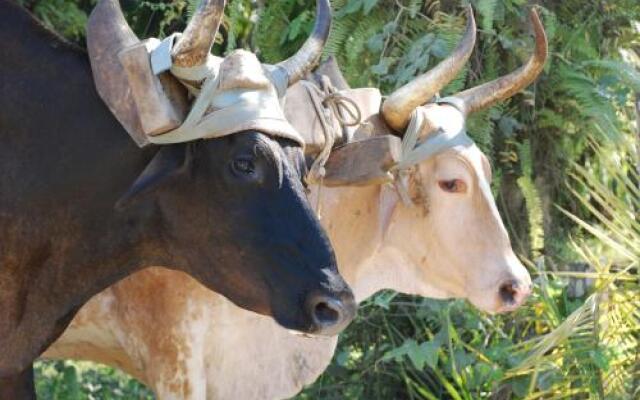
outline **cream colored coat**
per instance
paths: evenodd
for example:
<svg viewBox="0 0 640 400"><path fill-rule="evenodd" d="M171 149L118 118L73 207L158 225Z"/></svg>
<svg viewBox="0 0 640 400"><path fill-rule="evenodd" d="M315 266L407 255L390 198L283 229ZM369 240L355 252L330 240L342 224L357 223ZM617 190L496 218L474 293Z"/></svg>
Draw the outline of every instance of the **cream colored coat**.
<svg viewBox="0 0 640 400"><path fill-rule="evenodd" d="M82 309L64 335L45 353L45 357L87 359L117 366L148 384L161 399L270 399L290 397L315 380L329 364L336 346L336 338L307 338L293 335L268 318L237 308L221 296L208 291L183 273L153 268L133 275L96 296ZM451 149L421 163L411 172L410 191L417 204L408 207L399 201L392 187L337 188L321 190L322 222L334 244L341 273L354 290L359 301L382 289L388 288L406 293L437 298L466 298L477 307L488 312L508 311L518 306L529 290L530 277L514 254L490 191L490 167L485 157L476 146ZM462 123L462 115L450 105L428 105L431 125L457 130ZM506 301L499 291L504 282L516 282L526 293L513 302ZM448 192L446 183L456 181L455 192ZM313 187L311 197L317 196L317 187Z"/></svg>

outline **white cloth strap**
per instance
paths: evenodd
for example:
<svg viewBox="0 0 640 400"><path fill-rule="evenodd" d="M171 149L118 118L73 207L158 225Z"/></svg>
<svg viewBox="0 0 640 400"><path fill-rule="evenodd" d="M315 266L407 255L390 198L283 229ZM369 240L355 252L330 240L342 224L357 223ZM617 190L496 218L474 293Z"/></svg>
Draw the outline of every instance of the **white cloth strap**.
<svg viewBox="0 0 640 400"><path fill-rule="evenodd" d="M412 113L410 122L402 141L402 148L401 159L393 168L399 170L407 169L425 160L438 153L456 146L471 146L474 142L468 137L464 128L457 132L448 132L440 128L434 133L430 135L422 142L418 143L418 138L423 131L426 118L426 109L418 106Z"/></svg>
<svg viewBox="0 0 640 400"><path fill-rule="evenodd" d="M182 34L178 33L174 33L164 39L154 48L150 51L150 61L153 73L156 75L170 70L172 65L171 51L176 38L177 38Z"/></svg>
<svg viewBox="0 0 640 400"><path fill-rule="evenodd" d="M149 137L150 142L157 144L164 144L179 143L193 140L220 137L245 130L256 129L277 137L283 137L299 141L297 133L291 133L292 128L284 118L275 89L255 91L248 91L241 89L220 92L216 90L220 79L212 77L206 80L187 117L181 126L176 129L160 135Z"/></svg>
<svg viewBox="0 0 640 400"><path fill-rule="evenodd" d="M402 141L400 160L391 169L396 178L394 183L400 197L407 206L414 205L410 197L408 192L408 173L409 169L418 164L443 151L458 146L471 146L475 143L466 133L464 126L459 132L448 132L441 128L427 136L427 138L418 144L419 135L423 134L426 118L426 108L418 107L411 113L411 119Z"/></svg>
<svg viewBox="0 0 640 400"><path fill-rule="evenodd" d="M172 65L172 46L180 34L173 34L152 48L150 58L153 72L157 74L169 71L184 85L195 98L187 117L180 127L162 134L148 137L149 142L156 144L168 144L220 137L247 130L256 130L275 137L281 137L293 140L304 146L302 138L287 121L281 106L279 95L271 80L265 77L263 85L247 84L252 79L247 79L236 88L232 87L220 90L221 82L225 79L222 66L226 59L209 55L204 65L186 68ZM248 52L237 52L229 56L239 63L254 66L251 74L271 75L257 60L253 54ZM231 66L232 72L225 73L230 76L238 72ZM242 75L233 78L242 81Z"/></svg>

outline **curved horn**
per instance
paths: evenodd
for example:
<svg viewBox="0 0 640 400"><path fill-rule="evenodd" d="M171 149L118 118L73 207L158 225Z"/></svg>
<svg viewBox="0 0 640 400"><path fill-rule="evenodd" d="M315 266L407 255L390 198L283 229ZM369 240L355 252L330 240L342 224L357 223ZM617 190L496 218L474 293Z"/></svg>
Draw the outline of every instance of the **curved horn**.
<svg viewBox="0 0 640 400"><path fill-rule="evenodd" d="M465 32L461 41L453 52L432 69L393 92L385 101L382 107L382 113L385 120L392 128L401 132L406 126L414 109L428 101L440 90L455 77L467 62L474 48L476 37L476 26L471 5L467 9L467 24Z"/></svg>
<svg viewBox="0 0 640 400"><path fill-rule="evenodd" d="M525 65L507 75L473 88L461 92L454 96L462 99L465 109L467 115L471 113L488 107L499 101L503 100L512 96L533 82L543 69L547 56L547 39L543 26L535 9L531 9L530 18L533 26L535 37L535 51Z"/></svg>
<svg viewBox="0 0 640 400"><path fill-rule="evenodd" d="M100 0L92 12L87 23L87 46L94 80L98 93L118 120L136 141L140 145L144 144L146 140L131 92L127 76L118 57L121 50L140 42L127 23L122 13L118 0Z"/></svg>
<svg viewBox="0 0 640 400"><path fill-rule="evenodd" d="M196 11L189 22L187 27L173 49L173 61L176 66L183 67L193 67L205 64L215 39L223 14L226 0L202 0Z"/></svg>
<svg viewBox="0 0 640 400"><path fill-rule="evenodd" d="M329 35L331 23L331 10L329 0L316 0L316 18L314 27L310 37L305 42L298 52L291 57L277 64L277 66L283 69L286 73L289 86L293 84L302 78L304 74L313 68L321 56L323 49Z"/></svg>

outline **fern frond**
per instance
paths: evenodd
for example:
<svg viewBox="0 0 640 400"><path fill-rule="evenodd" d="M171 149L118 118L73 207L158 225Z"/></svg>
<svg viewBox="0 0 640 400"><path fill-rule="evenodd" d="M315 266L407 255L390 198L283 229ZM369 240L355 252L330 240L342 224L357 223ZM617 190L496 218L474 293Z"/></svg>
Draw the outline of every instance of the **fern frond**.
<svg viewBox="0 0 640 400"><path fill-rule="evenodd" d="M498 0L478 0L476 4L476 8L481 17L481 26L484 31L492 31Z"/></svg>
<svg viewBox="0 0 640 400"><path fill-rule="evenodd" d="M608 60L597 60L589 61L584 63L585 66L594 66L605 70L616 75L624 84L629 86L634 92L640 92L640 72L632 65L623 61L607 59Z"/></svg>

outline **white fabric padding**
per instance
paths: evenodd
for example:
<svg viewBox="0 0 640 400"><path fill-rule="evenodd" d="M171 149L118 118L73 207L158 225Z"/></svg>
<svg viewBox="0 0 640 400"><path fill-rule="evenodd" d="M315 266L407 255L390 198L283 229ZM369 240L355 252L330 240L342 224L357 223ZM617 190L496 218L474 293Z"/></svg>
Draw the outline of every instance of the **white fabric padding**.
<svg viewBox="0 0 640 400"><path fill-rule="evenodd" d="M149 141L156 144L166 144L179 143L202 139L216 138L247 130L256 130L268 135L292 140L304 147L304 140L286 119L276 89L261 64L253 53L242 50L236 50L230 54L220 63L214 58L203 68L184 74L184 68L178 70L174 67L170 70L180 79L193 80L188 78L199 77L203 70L209 71L208 75L199 91L188 116L179 128L157 136L149 136Z"/></svg>

